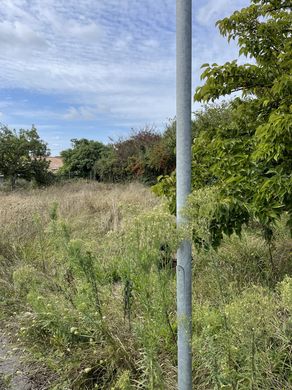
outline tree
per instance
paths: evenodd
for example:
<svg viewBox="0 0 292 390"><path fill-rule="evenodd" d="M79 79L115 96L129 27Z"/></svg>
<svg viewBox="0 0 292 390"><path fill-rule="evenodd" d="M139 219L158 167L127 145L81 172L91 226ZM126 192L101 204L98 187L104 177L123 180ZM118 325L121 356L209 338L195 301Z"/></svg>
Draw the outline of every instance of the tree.
<svg viewBox="0 0 292 390"><path fill-rule="evenodd" d="M107 151L100 160L97 161L95 167L101 179L105 181L115 181L119 182L131 180L138 180L148 184L154 182L159 174L168 172L169 165L173 170L173 162L174 150L171 151L171 147L167 144L166 139L153 128L145 126L145 128L134 132L126 139L120 139L109 146Z"/></svg>
<svg viewBox="0 0 292 390"><path fill-rule="evenodd" d="M214 172L210 171L213 163L217 158L216 154L217 152L212 140L219 129L227 125L230 121L232 110L231 105L224 102L219 104L206 105L200 110L194 113L194 118L192 122L192 133L193 145L192 150L193 154L192 161L192 189L199 189L216 183L219 179ZM168 199L170 211L175 214L176 206L176 176L174 168L165 175L159 176L157 184L151 188L158 195L163 195ZM171 131L173 155L175 162L175 121L173 125L168 129L166 133Z"/></svg>
<svg viewBox="0 0 292 390"><path fill-rule="evenodd" d="M292 227L292 179L291 175L292 157L292 79L291 2L283 0L252 0L250 6L234 13L229 17L217 22L221 33L229 39L237 39L240 55L253 58L253 64L238 64L236 60L220 66L216 64L204 64L202 77L206 84L196 89L195 100L205 103L212 102L223 96L230 95L234 98L227 106L217 109L213 106L202 112L196 119L198 129L192 148L193 155L192 182L195 191L208 187L216 186L216 200L213 204L212 222L210 220L211 241L214 246L219 245L224 233L229 235L234 232L240 234L242 225L255 217L262 224L266 238L270 239L273 223L284 213L288 214L290 227ZM170 199L173 207L175 201L173 187L175 182L173 176L161 178L154 191L165 193Z"/></svg>
<svg viewBox="0 0 292 390"><path fill-rule="evenodd" d="M147 158L147 164L153 171L156 179L160 175L165 175L172 172L175 168L176 160L175 152L176 140L176 121L171 121L167 125L164 132L158 141L152 147L148 149Z"/></svg>
<svg viewBox="0 0 292 390"><path fill-rule="evenodd" d="M48 168L50 163L45 159L49 154L46 143L41 140L34 125L30 130L21 129L18 133L16 130L11 130L7 127L2 125L0 128L0 171L4 176L4 178L9 179L11 183L11 188L15 187L16 178L19 177L29 180L33 179L39 184L45 184L49 176Z"/></svg>
<svg viewBox="0 0 292 390"><path fill-rule="evenodd" d="M292 157L292 108L291 104L292 90L292 54L291 27L292 23L291 2L286 0L252 0L250 6L236 12L230 17L216 22L222 35L238 41L240 55L253 58L255 63L239 65L236 61L228 62L222 66L203 64L205 69L201 77L205 80L205 84L197 89L195 99L202 102L213 101L219 97L241 91L242 95L234 100L230 124L218 130L212 141L216 150L216 158L210 165L210 169L220 180L221 193L224 204L236 205L235 209L248 210L250 215L255 215L267 229L276 221L283 212L288 212L290 225L292 228L292 179L291 175ZM226 221L225 226L221 225L222 230L231 233L234 227ZM246 222L248 218L245 211L241 223Z"/></svg>
<svg viewBox="0 0 292 390"><path fill-rule="evenodd" d="M79 140L77 139L72 139L72 148L65 150L61 152L61 156L64 160L64 164L61 169L62 173L69 174L73 176L87 178L96 178L96 175L94 171L94 166L96 161L101 158L101 157L106 150L106 147L101 143L97 141L89 140L83 138Z"/></svg>
<svg viewBox="0 0 292 390"><path fill-rule="evenodd" d="M124 172L124 178L127 180L139 180L146 183L150 183L156 179L156 174L155 169L149 165L149 152L158 144L161 139L161 136L154 128L146 126L145 128L132 133L128 139L120 140L114 144L117 160Z"/></svg>

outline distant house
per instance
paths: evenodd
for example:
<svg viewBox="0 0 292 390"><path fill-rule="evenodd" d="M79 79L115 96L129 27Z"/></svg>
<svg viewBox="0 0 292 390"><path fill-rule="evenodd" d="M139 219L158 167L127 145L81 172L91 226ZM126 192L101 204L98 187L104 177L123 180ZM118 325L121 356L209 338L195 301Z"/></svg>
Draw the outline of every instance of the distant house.
<svg viewBox="0 0 292 390"><path fill-rule="evenodd" d="M50 162L49 169L51 172L56 173L63 165L63 159L61 157L57 156L55 157L49 157L46 159Z"/></svg>

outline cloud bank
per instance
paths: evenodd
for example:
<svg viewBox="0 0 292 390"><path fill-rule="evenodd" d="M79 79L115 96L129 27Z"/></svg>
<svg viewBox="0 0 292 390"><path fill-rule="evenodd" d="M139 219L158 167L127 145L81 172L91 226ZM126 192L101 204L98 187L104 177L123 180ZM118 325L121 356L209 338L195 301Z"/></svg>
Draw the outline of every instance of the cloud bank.
<svg viewBox="0 0 292 390"><path fill-rule="evenodd" d="M175 116L175 1L161 0L2 0L0 4L0 70L0 105L3 119L9 124L36 123L43 130L43 134L48 138L57 136L49 132L53 130L60 132L57 139L63 139L65 144L70 139L69 128L83 129L94 136L93 127L97 130L96 138L105 138L119 127L123 133L126 128L141 126L147 123L156 123L159 128L171 117ZM199 84L200 65L205 62L224 62L235 57L238 53L235 45L228 45L214 27L215 21L248 4L248 0L194 0L193 81L194 87ZM65 145L55 143L54 151ZM9 101L14 103L5 106Z"/></svg>

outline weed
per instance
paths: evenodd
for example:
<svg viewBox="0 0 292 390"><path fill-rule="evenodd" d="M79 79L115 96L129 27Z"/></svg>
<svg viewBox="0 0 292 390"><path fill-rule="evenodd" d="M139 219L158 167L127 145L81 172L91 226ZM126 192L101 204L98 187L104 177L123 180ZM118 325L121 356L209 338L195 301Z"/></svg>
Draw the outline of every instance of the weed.
<svg viewBox="0 0 292 390"><path fill-rule="evenodd" d="M159 204L147 189L138 184L122 185L103 185L96 183L75 182L51 187L45 190L32 190L0 195L0 222L2 228L0 238L0 298L1 316L19 322L19 337L30 351L32 359L44 365L53 379L48 387L52 390L75 389L153 390L160 389L174 390L176 386L176 320L174 256L181 236L190 232L176 232L175 221L163 204ZM201 191L193 195L189 212L191 228L201 244L194 251L193 286L193 387L197 389L272 389L279 390L291 388L291 340L292 336L291 241L282 221L273 233L273 244L269 249L258 226L246 227L241 237L224 237L222 244L216 251L211 249L208 226L212 217L213 193ZM271 250L276 273L270 267Z"/></svg>

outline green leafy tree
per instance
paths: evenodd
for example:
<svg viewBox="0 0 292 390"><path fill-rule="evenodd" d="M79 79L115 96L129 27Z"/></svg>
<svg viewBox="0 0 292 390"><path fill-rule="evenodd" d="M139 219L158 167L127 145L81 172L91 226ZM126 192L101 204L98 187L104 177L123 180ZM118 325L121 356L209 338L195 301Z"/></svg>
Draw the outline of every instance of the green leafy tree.
<svg viewBox="0 0 292 390"><path fill-rule="evenodd" d="M292 77L291 2L283 0L252 0L250 6L234 13L229 17L217 22L221 34L231 40L237 40L239 48L239 55L253 58L252 64L238 64L237 60L221 65L203 64L204 70L201 77L206 83L196 90L195 99L203 103L208 103L227 95L234 96L228 106L222 107L222 113L214 107L203 111L195 121L199 128L192 147L193 156L192 177L194 191L215 184L218 195L210 225L212 245L219 245L224 233L229 234L235 233L240 234L242 225L255 216L261 223L267 239L271 238L271 227L282 213L288 213L290 227L292 223L292 180L291 176L292 158L292 108L291 104L292 90ZM174 185L173 177L161 178L154 191L165 193L174 204L173 191L168 188Z"/></svg>
<svg viewBox="0 0 292 390"><path fill-rule="evenodd" d="M109 146L107 151L100 160L97 161L95 165L97 173L102 180L107 181L122 182L132 180L138 180L148 184L155 182L157 176L163 173L171 172L174 167L174 146L171 145L171 135L161 135L153 128L145 126L145 128L134 132L126 139L120 139Z"/></svg>
<svg viewBox="0 0 292 390"><path fill-rule="evenodd" d="M171 121L166 127L166 128L160 139L158 141L153 147L148 149L147 158L147 163L150 169L152 169L156 177L160 175L165 175L172 172L175 168L176 160L175 154L176 138L175 127L176 129L176 121Z"/></svg>
<svg viewBox="0 0 292 390"><path fill-rule="evenodd" d="M46 184L50 176L48 169L49 163L46 158L49 154L46 143L41 140L34 125L30 130L21 129L18 133L16 130L11 130L5 126L0 126L0 173L4 175L4 178L9 179L11 183L11 187L14 188L17 177L23 178L27 180L31 180L33 179L39 184Z"/></svg>
<svg viewBox="0 0 292 390"><path fill-rule="evenodd" d="M238 65L237 61L228 62L222 66L203 64L205 69L201 77L205 80L205 85L196 89L195 100L206 102L240 91L243 97L234 99L232 117L229 125L218 130L212 141L216 150L216 159L210 163L210 169L220 180L223 202L230 205L232 210L243 211L242 223L248 219L246 211L256 216L267 229L284 211L290 215L289 223L292 224L292 180L291 176L292 156L292 108L291 104L292 90L292 79L291 2L283 0L252 0L250 6L234 13L231 17L218 21L220 32L230 40L234 38L238 42L240 55L253 58L254 63ZM234 224L226 220L222 230L232 233ZM227 215L232 216L231 209Z"/></svg>
<svg viewBox="0 0 292 390"><path fill-rule="evenodd" d="M94 169L100 180L104 182L119 182L123 180L123 170L121 170L121 166L119 163L116 152L113 145L109 145L106 150L99 159L95 162Z"/></svg>
<svg viewBox="0 0 292 390"><path fill-rule="evenodd" d="M211 169L212 164L217 160L217 151L214 145L213 139L219 130L229 123L231 119L232 111L231 105L224 102L219 104L206 105L199 111L195 112L192 124L193 151L192 164L192 185L193 189L197 189L217 183L219 179L216 174ZM159 176L157 184L152 187L153 191L158 195L164 195L169 201L169 205L170 211L174 213L176 208L176 176L174 168L166 174ZM167 137L171 136L173 155L173 160L175 163L175 121L173 124L166 132L171 132Z"/></svg>
<svg viewBox="0 0 292 390"><path fill-rule="evenodd" d="M65 174L69 174L73 176L87 178L96 178L96 174L94 168L96 161L102 157L106 150L106 146L101 143L97 141L89 140L83 138L79 140L77 139L72 139L72 148L65 150L61 152L61 157L63 158L64 164L61 169L61 173Z"/></svg>

